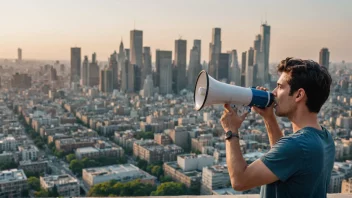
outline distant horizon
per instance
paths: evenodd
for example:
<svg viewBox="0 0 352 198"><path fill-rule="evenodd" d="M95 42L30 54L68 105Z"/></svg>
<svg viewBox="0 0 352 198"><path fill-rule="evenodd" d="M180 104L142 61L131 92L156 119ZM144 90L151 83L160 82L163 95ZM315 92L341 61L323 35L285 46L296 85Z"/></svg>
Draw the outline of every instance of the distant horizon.
<svg viewBox="0 0 352 198"><path fill-rule="evenodd" d="M2 45L0 49L0 58L7 59L17 59L17 48L22 48L22 59L27 60L70 60L70 47L78 47L82 49L82 58L86 55L91 59L91 53L96 52L98 61L107 61L109 57L116 49L117 53L122 38L125 48L129 48L130 42L129 34L131 29L143 30L143 46L151 47L152 59L154 63L156 49L172 51L174 56L174 41L180 38L187 40L187 63L189 63L190 50L193 45L193 39L200 39L202 43L202 60L208 61L209 50L212 28L217 27L221 28L222 52L226 52L236 48L238 55L238 60L241 61L241 53L252 47L256 35L260 33L260 24L265 21L271 26L270 49L269 61L275 63L289 56L318 61L320 49L325 47L329 49L331 62L352 62L352 43L350 38L352 34L352 13L348 8L352 8L352 1L344 0L337 2L330 0L312 0L308 2L301 0L294 1L271 0L254 2L245 2L230 0L226 0L219 2L208 0L196 0L192 1L180 0L176 3L161 0L145 1L121 1L107 0L103 2L92 0L85 0L51 2L40 0L33 2L23 0L3 1L3 16L7 16L6 20L0 20Z"/></svg>

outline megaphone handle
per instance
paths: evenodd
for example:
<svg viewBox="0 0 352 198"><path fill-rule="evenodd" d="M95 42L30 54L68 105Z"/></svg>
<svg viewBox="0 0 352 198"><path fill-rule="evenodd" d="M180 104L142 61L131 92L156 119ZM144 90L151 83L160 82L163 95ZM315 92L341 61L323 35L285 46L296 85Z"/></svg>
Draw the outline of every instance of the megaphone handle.
<svg viewBox="0 0 352 198"><path fill-rule="evenodd" d="M234 104L230 104L231 108L235 109L237 113L237 115L243 115L241 114L245 113L245 108L249 107L247 111L250 112L251 112L251 108L248 106L239 106L239 108Z"/></svg>

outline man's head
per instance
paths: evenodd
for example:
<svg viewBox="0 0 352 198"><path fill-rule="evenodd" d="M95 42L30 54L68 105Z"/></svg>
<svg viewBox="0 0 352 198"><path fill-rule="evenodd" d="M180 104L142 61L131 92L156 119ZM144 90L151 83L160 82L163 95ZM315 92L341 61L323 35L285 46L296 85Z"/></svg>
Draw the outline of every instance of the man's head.
<svg viewBox="0 0 352 198"><path fill-rule="evenodd" d="M276 67L280 75L277 85L273 93L276 97L276 103L275 112L277 116L291 117L298 110L304 110L313 113L318 113L330 94L330 87L332 79L326 68L313 61L290 58L286 58Z"/></svg>

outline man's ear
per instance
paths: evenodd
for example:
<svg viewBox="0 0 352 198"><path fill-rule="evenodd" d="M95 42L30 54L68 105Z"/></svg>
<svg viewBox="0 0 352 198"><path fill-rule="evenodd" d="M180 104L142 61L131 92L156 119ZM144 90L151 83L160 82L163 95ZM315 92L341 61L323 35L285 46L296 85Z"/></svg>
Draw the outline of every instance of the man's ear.
<svg viewBox="0 0 352 198"><path fill-rule="evenodd" d="M301 88L297 90L295 96L296 94L296 100L295 98L296 102L302 101L300 100L304 100L303 99L306 95L304 89Z"/></svg>

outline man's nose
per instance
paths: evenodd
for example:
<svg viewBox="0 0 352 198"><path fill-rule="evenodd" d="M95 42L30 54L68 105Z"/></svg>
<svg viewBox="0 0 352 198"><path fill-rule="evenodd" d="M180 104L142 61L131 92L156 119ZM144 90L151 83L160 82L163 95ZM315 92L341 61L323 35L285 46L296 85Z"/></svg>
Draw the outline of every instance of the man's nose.
<svg viewBox="0 0 352 198"><path fill-rule="evenodd" d="M272 93L276 98L277 96L277 88L275 88L272 92Z"/></svg>

